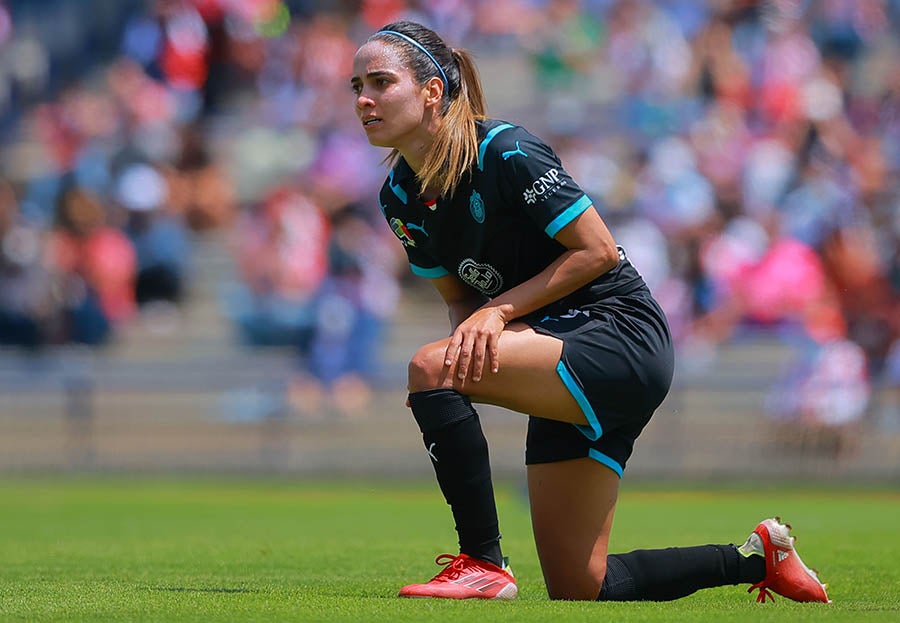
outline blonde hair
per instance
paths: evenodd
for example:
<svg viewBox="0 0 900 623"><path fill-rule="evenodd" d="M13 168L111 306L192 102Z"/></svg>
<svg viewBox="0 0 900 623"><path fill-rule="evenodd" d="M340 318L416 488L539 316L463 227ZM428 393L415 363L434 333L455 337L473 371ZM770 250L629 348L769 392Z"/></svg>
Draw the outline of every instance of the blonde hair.
<svg viewBox="0 0 900 623"><path fill-rule="evenodd" d="M436 188L441 196L451 196L466 173L476 164L478 156L478 136L475 122L485 118L486 108L483 90L478 72L471 55L466 50L451 48L433 31L417 23L404 21L386 25L369 39L382 39L400 47L417 83L423 86L430 78L439 77L444 83L444 93L441 108L441 122L417 178L422 193L429 188ZM401 154L393 149L385 160L393 166Z"/></svg>

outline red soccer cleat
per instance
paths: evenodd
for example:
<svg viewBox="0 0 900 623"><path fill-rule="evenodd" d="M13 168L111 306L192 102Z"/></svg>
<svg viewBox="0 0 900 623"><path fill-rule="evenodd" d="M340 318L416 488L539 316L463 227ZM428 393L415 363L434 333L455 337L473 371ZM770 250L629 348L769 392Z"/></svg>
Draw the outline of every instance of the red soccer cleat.
<svg viewBox="0 0 900 623"><path fill-rule="evenodd" d="M740 549L745 555L760 554L765 557L766 575L764 580L750 587L747 592L759 589L757 602L765 602L767 598L775 601L770 591L798 602L819 602L830 603L826 591L827 586L819 581L817 573L805 565L794 548L794 537L789 535L790 525L782 524L779 517L775 517L761 521L745 543Z"/></svg>
<svg viewBox="0 0 900 623"><path fill-rule="evenodd" d="M441 554L434 560L438 564L446 567L427 583L407 585L399 591L399 597L463 599L488 599L511 600L517 597L517 585L510 569L506 565L502 568L491 563L473 558L465 554L454 556L450 554Z"/></svg>

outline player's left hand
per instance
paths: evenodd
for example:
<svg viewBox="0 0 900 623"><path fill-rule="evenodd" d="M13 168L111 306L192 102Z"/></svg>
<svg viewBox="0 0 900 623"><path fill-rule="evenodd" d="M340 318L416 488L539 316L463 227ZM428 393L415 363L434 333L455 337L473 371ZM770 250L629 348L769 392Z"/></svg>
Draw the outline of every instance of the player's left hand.
<svg viewBox="0 0 900 623"><path fill-rule="evenodd" d="M477 382L481 380L487 358L490 371L495 373L499 371L499 337L506 325L506 320L498 307L484 306L475 311L454 330L445 353L444 365L451 368L456 364L456 373L459 380L465 380L471 369L472 381Z"/></svg>

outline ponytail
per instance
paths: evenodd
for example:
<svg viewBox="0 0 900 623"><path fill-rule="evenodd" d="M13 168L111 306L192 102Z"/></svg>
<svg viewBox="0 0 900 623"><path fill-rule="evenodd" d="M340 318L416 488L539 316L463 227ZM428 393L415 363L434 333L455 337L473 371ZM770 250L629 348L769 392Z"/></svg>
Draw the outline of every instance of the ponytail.
<svg viewBox="0 0 900 623"><path fill-rule="evenodd" d="M443 118L422 168L418 175L422 190L430 186L437 186L441 196L451 196L467 171L476 164L478 156L478 140L475 121L485 118L486 109L483 91L476 67L469 53L465 50L453 49L452 54L458 67L459 79L459 87L444 111Z"/></svg>

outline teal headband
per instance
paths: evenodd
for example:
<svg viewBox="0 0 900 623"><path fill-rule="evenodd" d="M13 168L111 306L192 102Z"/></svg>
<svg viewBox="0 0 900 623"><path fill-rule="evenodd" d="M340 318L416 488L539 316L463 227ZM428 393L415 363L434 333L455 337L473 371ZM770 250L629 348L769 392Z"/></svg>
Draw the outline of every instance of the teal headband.
<svg viewBox="0 0 900 623"><path fill-rule="evenodd" d="M431 53L420 43L411 37L399 32L391 30L380 30L373 35L373 37L382 34L387 34L394 35L403 39L422 51L433 63L437 68L444 83L446 89L449 91L450 87L449 81L442 67Z"/></svg>

